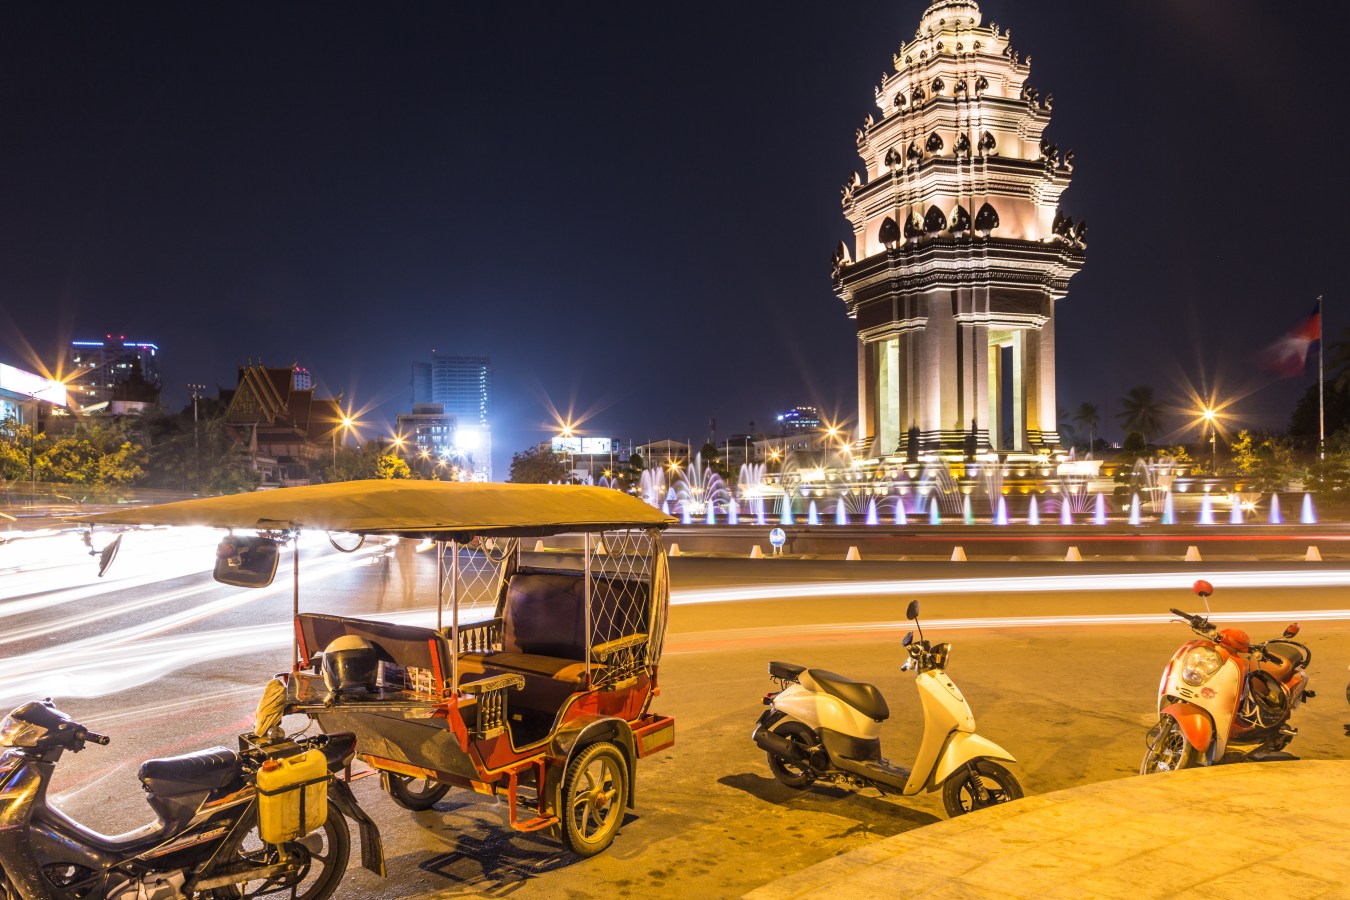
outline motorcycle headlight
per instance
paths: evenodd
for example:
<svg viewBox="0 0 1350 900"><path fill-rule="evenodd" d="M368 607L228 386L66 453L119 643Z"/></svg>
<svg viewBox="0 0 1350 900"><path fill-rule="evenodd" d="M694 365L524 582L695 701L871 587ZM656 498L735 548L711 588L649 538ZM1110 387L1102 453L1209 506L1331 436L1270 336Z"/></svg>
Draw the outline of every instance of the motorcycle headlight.
<svg viewBox="0 0 1350 900"><path fill-rule="evenodd" d="M0 746L18 748L33 748L47 732L46 728L25 721L12 715L5 717L0 723Z"/></svg>
<svg viewBox="0 0 1350 900"><path fill-rule="evenodd" d="M1222 665L1222 658L1213 648L1203 647L1196 647L1189 651L1184 660L1181 675L1183 681L1187 684L1193 686L1200 686L1216 673Z"/></svg>

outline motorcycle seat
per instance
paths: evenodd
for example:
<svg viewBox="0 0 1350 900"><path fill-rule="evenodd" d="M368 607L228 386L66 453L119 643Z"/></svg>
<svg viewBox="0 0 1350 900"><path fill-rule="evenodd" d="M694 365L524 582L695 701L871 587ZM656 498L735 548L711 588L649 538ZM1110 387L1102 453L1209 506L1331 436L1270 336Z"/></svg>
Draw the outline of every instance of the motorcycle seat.
<svg viewBox="0 0 1350 900"><path fill-rule="evenodd" d="M1279 657L1284 664L1266 663L1261 666L1269 671L1283 673L1282 677L1287 679L1293 670L1307 666L1307 655L1302 647L1297 644L1290 642L1276 640L1267 642L1266 648L1269 653Z"/></svg>
<svg viewBox="0 0 1350 900"><path fill-rule="evenodd" d="M239 775L240 769L238 753L223 747L215 747L175 757L151 759L144 762L139 770L139 777L147 791L162 796L171 796L212 791L226 787Z"/></svg>
<svg viewBox="0 0 1350 900"><path fill-rule="evenodd" d="M874 685L856 681L829 671L811 668L807 673L819 689L828 694L833 696L878 722L883 721L889 717L889 710L883 695Z"/></svg>

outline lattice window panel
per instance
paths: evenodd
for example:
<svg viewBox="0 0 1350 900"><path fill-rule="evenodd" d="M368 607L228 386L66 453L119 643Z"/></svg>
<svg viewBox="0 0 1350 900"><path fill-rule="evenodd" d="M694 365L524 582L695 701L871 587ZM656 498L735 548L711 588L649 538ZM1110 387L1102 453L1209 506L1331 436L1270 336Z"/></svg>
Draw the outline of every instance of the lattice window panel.
<svg viewBox="0 0 1350 900"><path fill-rule="evenodd" d="M624 673L640 667L655 667L659 661L665 628L667 611L662 587L664 582L664 557L661 553L659 531L633 530L606 532L593 540L590 564L592 584L591 621L592 646L604 646L636 634L651 635L640 647L617 649L610 666Z"/></svg>
<svg viewBox="0 0 1350 900"><path fill-rule="evenodd" d="M454 598L458 595L460 625L492 619L504 584L517 566L519 540L514 538L476 538L466 543L451 542L446 545L443 567L444 626L450 625L450 608ZM454 563L458 560L457 573Z"/></svg>

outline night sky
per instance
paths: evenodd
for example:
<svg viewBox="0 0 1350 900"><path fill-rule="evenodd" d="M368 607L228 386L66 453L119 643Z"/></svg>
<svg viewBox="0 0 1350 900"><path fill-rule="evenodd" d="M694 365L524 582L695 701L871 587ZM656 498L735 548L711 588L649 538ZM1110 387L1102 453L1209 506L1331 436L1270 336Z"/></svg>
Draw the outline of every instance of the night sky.
<svg viewBox="0 0 1350 900"><path fill-rule="evenodd" d="M167 405L186 403L185 382L233 386L238 363L305 364L324 390L367 408L365 436L378 436L409 402L409 364L438 352L492 356L498 477L510 453L546 436L555 409L585 419L584 433L704 441L713 416L721 438L801 402L844 420L856 415L854 330L829 285L831 251L848 234L838 189L859 163L853 139L893 53L916 29L925 0L870 2L601 3L9 4L0 18L0 334L0 362L52 367L71 339L114 333L160 345ZM1254 371L1252 356L1295 324L1324 292L1329 335L1350 326L1350 292L1341 281L1347 234L1347 4L1331 1L1159 0L1061 3L984 0L984 18L1012 28L1014 48L1032 56L1031 85L1056 97L1048 138L1077 156L1064 211L1091 224L1086 266L1057 310L1059 406L1096 402L1110 424L1127 388L1145 383L1183 407L1186 386L1242 399L1229 408L1251 425L1285 428L1293 401L1314 377L1273 382Z"/></svg>

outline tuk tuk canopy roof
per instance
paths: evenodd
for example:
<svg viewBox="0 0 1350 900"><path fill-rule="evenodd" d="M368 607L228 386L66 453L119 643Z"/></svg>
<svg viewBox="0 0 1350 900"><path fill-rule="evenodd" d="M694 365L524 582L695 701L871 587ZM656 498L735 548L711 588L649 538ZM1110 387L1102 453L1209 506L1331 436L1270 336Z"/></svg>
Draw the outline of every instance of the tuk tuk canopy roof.
<svg viewBox="0 0 1350 900"><path fill-rule="evenodd" d="M572 531L591 531L624 528L664 528L676 520L638 499L615 490L589 486L417 481L366 480L286 488L176 502L81 517L80 522L134 525L182 525L230 528L287 529L414 536L490 534L504 536L543 536Z"/></svg>

